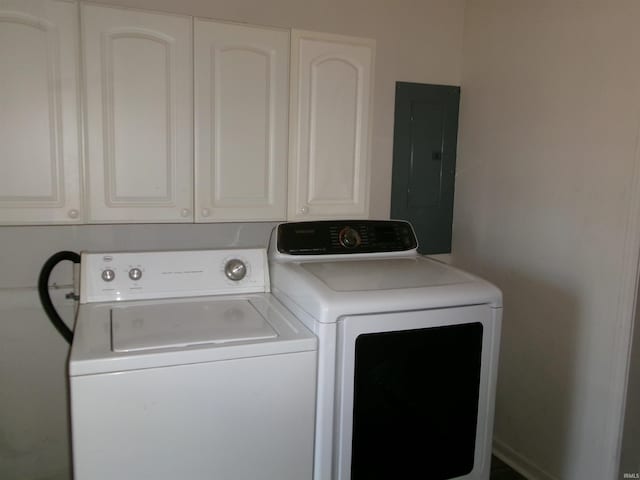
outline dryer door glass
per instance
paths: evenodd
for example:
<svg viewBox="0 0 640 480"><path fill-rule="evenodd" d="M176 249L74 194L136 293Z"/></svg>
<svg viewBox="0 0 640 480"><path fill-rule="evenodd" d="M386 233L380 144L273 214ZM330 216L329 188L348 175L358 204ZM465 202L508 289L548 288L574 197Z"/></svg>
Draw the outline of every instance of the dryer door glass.
<svg viewBox="0 0 640 480"><path fill-rule="evenodd" d="M407 330L361 334L356 338L355 349L351 480L363 480L401 478L428 478L432 480L450 479L470 473L474 466L474 460L481 374L483 326L480 322Z"/></svg>

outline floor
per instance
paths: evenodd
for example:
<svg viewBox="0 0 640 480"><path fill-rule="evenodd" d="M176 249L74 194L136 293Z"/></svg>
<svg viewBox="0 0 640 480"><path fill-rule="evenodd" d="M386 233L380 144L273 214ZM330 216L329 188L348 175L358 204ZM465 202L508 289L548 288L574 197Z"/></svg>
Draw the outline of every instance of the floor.
<svg viewBox="0 0 640 480"><path fill-rule="evenodd" d="M526 478L514 470L509 466L498 458L492 455L492 457L490 480L526 480Z"/></svg>

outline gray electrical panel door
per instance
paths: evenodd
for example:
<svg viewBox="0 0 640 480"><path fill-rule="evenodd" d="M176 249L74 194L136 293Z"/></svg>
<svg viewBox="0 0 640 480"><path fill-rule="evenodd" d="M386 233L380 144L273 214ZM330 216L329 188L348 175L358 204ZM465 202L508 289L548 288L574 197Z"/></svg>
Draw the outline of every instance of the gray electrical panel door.
<svg viewBox="0 0 640 480"><path fill-rule="evenodd" d="M452 225L460 87L436 85L396 82L396 89L391 210L391 218L407 220L415 227L421 254L447 253L451 251Z"/></svg>

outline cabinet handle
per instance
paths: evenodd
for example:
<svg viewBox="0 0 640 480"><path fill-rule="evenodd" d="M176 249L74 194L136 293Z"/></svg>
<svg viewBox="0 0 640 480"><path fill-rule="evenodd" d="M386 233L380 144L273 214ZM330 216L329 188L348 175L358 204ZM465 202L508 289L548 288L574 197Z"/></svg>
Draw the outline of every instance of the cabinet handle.
<svg viewBox="0 0 640 480"><path fill-rule="evenodd" d="M201 215L204 217L208 217L210 214L210 210L207 208L203 208L201 212Z"/></svg>
<svg viewBox="0 0 640 480"><path fill-rule="evenodd" d="M79 216L79 211L76 209L72 209L68 211L68 217L72 219L77 219Z"/></svg>
<svg viewBox="0 0 640 480"><path fill-rule="evenodd" d="M302 208L301 206L300 212L301 214L305 215L309 213L309 208L307 206L303 206Z"/></svg>
<svg viewBox="0 0 640 480"><path fill-rule="evenodd" d="M190 209L184 208L183 208L180 213L180 214L182 217L186 217L190 216L191 212Z"/></svg>

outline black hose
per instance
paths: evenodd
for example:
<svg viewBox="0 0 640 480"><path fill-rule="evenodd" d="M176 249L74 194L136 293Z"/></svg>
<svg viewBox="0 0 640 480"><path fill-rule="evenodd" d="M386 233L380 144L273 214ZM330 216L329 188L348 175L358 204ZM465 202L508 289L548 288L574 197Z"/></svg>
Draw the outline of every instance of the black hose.
<svg viewBox="0 0 640 480"><path fill-rule="evenodd" d="M51 300L48 283L50 275L55 266L62 261L67 260L71 261L75 263L80 263L80 255L71 251L60 251L51 256L45 263L41 269L38 281L38 292L41 303L48 317L55 328L64 338L70 345L73 339L73 332L64 322L56 310Z"/></svg>

